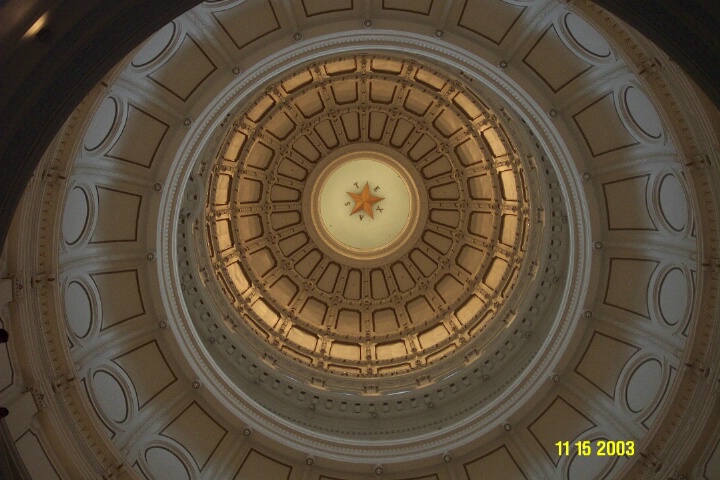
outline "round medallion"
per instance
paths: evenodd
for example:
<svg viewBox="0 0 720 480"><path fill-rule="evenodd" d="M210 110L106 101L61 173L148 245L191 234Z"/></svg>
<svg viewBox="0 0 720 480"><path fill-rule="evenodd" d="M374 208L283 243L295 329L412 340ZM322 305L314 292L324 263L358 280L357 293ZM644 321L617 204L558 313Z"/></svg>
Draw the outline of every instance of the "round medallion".
<svg viewBox="0 0 720 480"><path fill-rule="evenodd" d="M366 266L385 261L403 251L402 247L415 239L414 231L418 230L421 213L427 210L426 194L415 185L421 184L421 180L415 178L399 156L376 145L359 145L344 149L325 159L313 173L308 184L310 195L306 195L303 207L308 218L312 218L310 232L318 244L330 255L347 263Z"/></svg>

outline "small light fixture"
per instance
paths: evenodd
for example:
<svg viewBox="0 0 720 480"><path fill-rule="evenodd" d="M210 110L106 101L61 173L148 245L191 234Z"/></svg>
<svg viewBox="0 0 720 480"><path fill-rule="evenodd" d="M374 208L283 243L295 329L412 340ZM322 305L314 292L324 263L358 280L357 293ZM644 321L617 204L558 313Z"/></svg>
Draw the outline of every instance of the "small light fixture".
<svg viewBox="0 0 720 480"><path fill-rule="evenodd" d="M40 33L43 29L47 23L48 17L48 12L39 17L33 24L26 32L23 36L23 38L28 38L36 35Z"/></svg>

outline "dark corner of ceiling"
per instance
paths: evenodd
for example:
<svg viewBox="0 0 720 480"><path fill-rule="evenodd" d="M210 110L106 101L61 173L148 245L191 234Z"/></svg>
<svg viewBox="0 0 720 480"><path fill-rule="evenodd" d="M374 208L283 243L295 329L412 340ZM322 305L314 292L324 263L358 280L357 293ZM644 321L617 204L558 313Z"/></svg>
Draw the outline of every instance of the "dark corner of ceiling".
<svg viewBox="0 0 720 480"><path fill-rule="evenodd" d="M0 477L4 480L21 480L31 478L26 470L24 464L20 458L17 451L13 446L12 437L5 424L0 421Z"/></svg>
<svg viewBox="0 0 720 480"><path fill-rule="evenodd" d="M58 129L90 89L119 61L142 41L169 21L201 2L197 0L6 0L0 2L0 73L0 131L0 238L5 239L15 209L26 184L39 160ZM33 35L23 36L37 19L46 14L47 24Z"/></svg>
<svg viewBox="0 0 720 480"><path fill-rule="evenodd" d="M642 2L622 0L593 0L599 5L622 19L660 46L666 53L692 77L714 103L720 107L720 3L716 0L647 0Z"/></svg>

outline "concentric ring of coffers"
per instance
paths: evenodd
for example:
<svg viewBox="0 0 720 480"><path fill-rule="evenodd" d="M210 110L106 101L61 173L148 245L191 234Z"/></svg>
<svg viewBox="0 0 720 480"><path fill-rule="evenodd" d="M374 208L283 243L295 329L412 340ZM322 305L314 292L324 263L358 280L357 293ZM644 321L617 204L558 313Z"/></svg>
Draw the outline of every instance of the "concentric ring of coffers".
<svg viewBox="0 0 720 480"><path fill-rule="evenodd" d="M235 311L231 329L242 323L273 344L280 353L315 369L343 376L380 377L402 374L442 360L484 331L514 290L525 258L531 227L526 160L489 105L453 77L413 60L381 55L355 55L308 64L267 87L249 103L236 118L215 161L208 187L207 218L207 245L216 280ZM414 172L405 182L422 192L424 216L405 236L411 239L400 257L380 257L381 263L330 253L303 207L303 199L316 193L307 190L309 178L323 174L327 158L348 148L355 152L384 150L402 159L403 167ZM358 174L347 181L348 194L378 180ZM363 222L361 214L353 217L351 197L340 195L335 200L354 222ZM386 211L374 210L378 216L392 215L391 199L386 200ZM373 185L375 192L382 191L382 182ZM375 220L364 214L365 226Z"/></svg>

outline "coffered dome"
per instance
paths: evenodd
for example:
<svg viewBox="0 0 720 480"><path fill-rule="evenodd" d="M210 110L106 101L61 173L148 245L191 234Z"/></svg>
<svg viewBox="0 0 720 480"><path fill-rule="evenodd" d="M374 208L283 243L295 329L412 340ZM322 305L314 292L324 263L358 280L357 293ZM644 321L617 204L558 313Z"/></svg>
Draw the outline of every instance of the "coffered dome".
<svg viewBox="0 0 720 480"><path fill-rule="evenodd" d="M321 57L271 81L258 95L246 95L226 121L230 126L214 159L195 168L190 186L196 193L195 178L205 177L204 193L186 195L182 205L185 222L178 240L181 286L192 323L216 365L231 378L242 378L247 384L273 385L268 391L242 388L227 400L235 404L245 394L282 417L314 429L335 434L394 439L421 432L436 435L438 423L448 425L477 412L474 407L508 392L502 385L532 373L527 367L538 347L509 352L536 332L544 339L554 322L534 326L526 314L531 309L553 316L555 307L545 301L549 283L560 281L563 245L550 246L545 224L554 223L559 233L567 222L563 202L545 207L557 181L551 166L539 171L535 159L546 162L540 146L532 143L532 132L492 92L467 87L461 79L414 57L362 53L354 56ZM468 371L482 381L460 388L451 378ZM430 425L424 417L428 407L441 411ZM366 421L383 416L383 429ZM325 407L320 415L307 415L321 404ZM342 429L327 420L341 417ZM476 426L487 424L500 410L481 421ZM247 371L250 359L260 368ZM193 272L215 272L198 278ZM384 397L393 394L393 407Z"/></svg>
<svg viewBox="0 0 720 480"><path fill-rule="evenodd" d="M63 478L396 479L666 478L680 471L701 478L720 478L716 447L682 441L709 419L717 349L717 188L715 116L681 71L641 35L590 2L508 0L333 2L320 1L222 0L203 3L158 31L107 75L68 119L27 190L4 258L6 271L33 271L12 315L25 321L12 332L18 343L7 364L20 366L33 395L18 398L26 412L41 411L25 430L14 426L21 457L45 449L31 475ZM582 441L623 447L610 456L584 455L572 446Z"/></svg>
<svg viewBox="0 0 720 480"><path fill-rule="evenodd" d="M315 368L303 376L326 374L377 379L417 372L470 343L499 313L520 278L530 280L524 260L532 230L529 219L530 187L541 184L525 180L526 159L484 102L454 81L411 60L366 55L318 62L266 88L273 93L251 102L235 120L212 167L208 182L206 206L207 229L194 240L207 250L196 262L216 272L218 310L233 308L238 314L228 316L230 331L245 323L264 340L257 345L272 345L284 355ZM337 380L348 389L350 382L327 378L322 384L331 390ZM414 380L395 380L395 389ZM538 190L532 202L542 204Z"/></svg>

